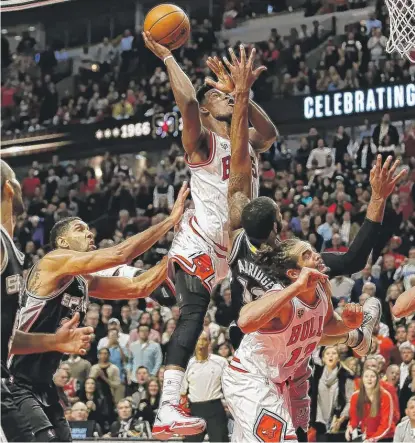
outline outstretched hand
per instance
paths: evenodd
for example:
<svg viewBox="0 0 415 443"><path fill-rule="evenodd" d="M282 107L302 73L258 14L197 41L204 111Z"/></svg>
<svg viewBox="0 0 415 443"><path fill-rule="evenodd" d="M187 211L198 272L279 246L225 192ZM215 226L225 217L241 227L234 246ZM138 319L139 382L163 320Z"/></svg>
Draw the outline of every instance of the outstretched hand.
<svg viewBox="0 0 415 443"><path fill-rule="evenodd" d="M239 61L231 47L229 51L232 63L224 56L223 61L228 68L235 86L235 92L246 92L250 90L253 84L258 78L261 73L266 70L266 66L261 66L255 69L253 67L256 51L254 47L247 61L247 57L244 45L240 45L240 59Z"/></svg>
<svg viewBox="0 0 415 443"><path fill-rule="evenodd" d="M376 199L386 199L392 194L397 184L402 178L406 176L407 171L403 170L394 177L396 170L400 163L397 159L391 167L392 156L388 157L382 167L382 156L378 154L375 165L370 172L370 182L372 190L372 196Z"/></svg>
<svg viewBox="0 0 415 443"><path fill-rule="evenodd" d="M85 327L77 328L80 320L80 314L77 312L72 318L65 323L63 325L55 334L56 344L56 350L61 353L86 355L86 354L90 347L90 344L93 339L93 335L94 329L91 327Z"/></svg>
<svg viewBox="0 0 415 443"><path fill-rule="evenodd" d="M229 94L233 92L235 87L234 82L231 76L223 64L217 56L213 57L208 57L206 63L210 70L217 76L217 81L214 81L210 76L205 79L206 84L224 93Z"/></svg>
<svg viewBox="0 0 415 443"><path fill-rule="evenodd" d="M312 287L317 285L318 282L325 284L328 280L328 276L322 273L316 269L311 268L303 267L295 283L299 288L300 293L309 291Z"/></svg>

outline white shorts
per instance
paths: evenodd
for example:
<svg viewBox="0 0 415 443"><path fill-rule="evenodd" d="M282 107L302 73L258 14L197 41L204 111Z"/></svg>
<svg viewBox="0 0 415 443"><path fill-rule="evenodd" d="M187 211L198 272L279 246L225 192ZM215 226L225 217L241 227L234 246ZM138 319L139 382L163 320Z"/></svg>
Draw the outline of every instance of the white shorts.
<svg viewBox="0 0 415 443"><path fill-rule="evenodd" d="M289 401L287 389L281 389L264 377L246 372L241 372L229 366L224 371L222 377L222 387L228 407L233 416L235 423L232 435L231 441L243 443L252 442L297 442L296 432L291 419Z"/></svg>
<svg viewBox="0 0 415 443"><path fill-rule="evenodd" d="M187 210L182 219L179 230L175 234L169 254L169 277L174 280L174 263L178 264L186 273L199 277L203 284L209 292L227 276L229 268L227 261L227 251L225 247L214 243L204 235L194 218L194 211Z"/></svg>

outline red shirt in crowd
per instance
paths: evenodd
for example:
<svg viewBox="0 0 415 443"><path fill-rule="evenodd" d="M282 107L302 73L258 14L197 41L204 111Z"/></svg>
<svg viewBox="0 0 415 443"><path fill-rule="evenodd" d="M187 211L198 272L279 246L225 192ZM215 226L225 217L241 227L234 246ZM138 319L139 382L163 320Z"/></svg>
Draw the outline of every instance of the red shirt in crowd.
<svg viewBox="0 0 415 443"><path fill-rule="evenodd" d="M17 90L15 89L16 88L3 86L2 88L1 86L1 107L10 107L14 105L14 96Z"/></svg>
<svg viewBox="0 0 415 443"><path fill-rule="evenodd" d="M25 177L22 183L22 192L24 196L29 197L33 197L36 187L40 187L41 185L40 179L37 177Z"/></svg>
<svg viewBox="0 0 415 443"><path fill-rule="evenodd" d="M97 180L94 178L88 178L86 185L85 183L81 183L80 188L80 193L82 193L82 194L88 191L92 192L91 193L95 191L97 183Z"/></svg>
<svg viewBox="0 0 415 443"><path fill-rule="evenodd" d="M336 248L334 247L328 248L323 251L325 252L336 252L343 253L347 252L349 248L345 246L341 245L340 246Z"/></svg>
<svg viewBox="0 0 415 443"><path fill-rule="evenodd" d="M394 252L389 252L385 254L384 255L384 260L389 254L389 256L393 256L395 260L395 267L396 269L400 267L404 262L406 258L404 255Z"/></svg>
<svg viewBox="0 0 415 443"><path fill-rule="evenodd" d="M367 402L364 406L364 411L363 418L359 418L357 414L357 403L359 391L354 392L351 397L350 404L350 424L353 429L355 429L360 425L361 429L366 435L366 439L384 439L393 438L395 429L394 416L394 408L391 394L385 389L381 388L380 393L380 409L378 415L375 417L370 417L370 412L371 404Z"/></svg>
<svg viewBox="0 0 415 443"><path fill-rule="evenodd" d="M389 382L382 380L380 380L380 386L387 391L388 391L392 398L394 415L393 418L393 422L396 424L400 421L401 417L400 418L400 413L399 400L398 395L395 388ZM357 378L354 380L355 384L355 389L358 390L360 385L360 378Z"/></svg>
<svg viewBox="0 0 415 443"><path fill-rule="evenodd" d="M349 212L353 209L353 205L349 202L344 202L342 206L343 207L345 211ZM334 203L328 207L327 212L331 213L335 213L335 212L337 208L337 203Z"/></svg>

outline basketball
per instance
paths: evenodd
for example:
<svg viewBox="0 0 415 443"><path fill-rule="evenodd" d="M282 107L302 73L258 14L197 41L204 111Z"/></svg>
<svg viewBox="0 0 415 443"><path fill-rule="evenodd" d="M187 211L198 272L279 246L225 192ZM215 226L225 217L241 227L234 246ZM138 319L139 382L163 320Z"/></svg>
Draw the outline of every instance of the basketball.
<svg viewBox="0 0 415 443"><path fill-rule="evenodd" d="M178 48L184 44L188 39L190 34L190 24L189 19L185 12L179 7L173 4L160 4L150 10L146 16L144 23L144 31L149 31L156 42L173 50Z"/></svg>

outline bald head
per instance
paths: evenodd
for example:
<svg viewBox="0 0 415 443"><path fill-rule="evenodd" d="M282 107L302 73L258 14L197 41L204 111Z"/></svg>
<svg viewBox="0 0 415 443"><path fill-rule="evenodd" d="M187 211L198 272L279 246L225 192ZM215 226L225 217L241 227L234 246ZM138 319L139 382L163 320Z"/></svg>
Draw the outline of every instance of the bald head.
<svg viewBox="0 0 415 443"><path fill-rule="evenodd" d="M15 176L13 171L9 165L3 160L0 160L1 168L0 172L1 174L1 184L2 198L6 197L5 196L4 194L5 186L6 182L9 181L10 182Z"/></svg>
<svg viewBox="0 0 415 443"><path fill-rule="evenodd" d="M24 212L24 207L21 188L19 183L16 179L14 171L11 168L4 160L0 160L1 174L1 185L2 207L2 223L4 223L3 217L16 217L20 215Z"/></svg>

